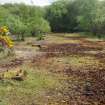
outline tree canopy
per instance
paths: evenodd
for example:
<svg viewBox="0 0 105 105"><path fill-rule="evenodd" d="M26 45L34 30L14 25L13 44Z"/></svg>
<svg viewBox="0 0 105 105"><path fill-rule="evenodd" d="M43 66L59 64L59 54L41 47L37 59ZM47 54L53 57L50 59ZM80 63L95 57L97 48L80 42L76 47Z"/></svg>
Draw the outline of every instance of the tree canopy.
<svg viewBox="0 0 105 105"><path fill-rule="evenodd" d="M38 33L46 33L51 31L54 32L82 32L80 31L87 32L91 32L95 34L105 34L105 29L104 31L105 25L105 0L102 1L98 0L57 0L57 1L48 6L44 7L32 6L21 4L8 4L0 5L0 26L8 26L13 34L17 34L30 35L34 36Z"/></svg>

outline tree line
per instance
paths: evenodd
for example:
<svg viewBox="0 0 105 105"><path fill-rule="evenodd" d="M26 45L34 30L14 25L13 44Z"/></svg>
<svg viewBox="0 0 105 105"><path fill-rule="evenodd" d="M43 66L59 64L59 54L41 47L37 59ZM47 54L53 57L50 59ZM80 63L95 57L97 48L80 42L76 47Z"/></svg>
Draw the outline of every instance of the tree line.
<svg viewBox="0 0 105 105"><path fill-rule="evenodd" d="M0 26L8 26L10 30L13 34L25 35L29 35L34 36L38 34L45 33L47 33L51 31L54 32L90 32L94 34L94 35L98 35L100 36L105 34L105 0L64 0L57 0L57 1L48 6L44 7L32 6L21 4L8 4L0 5Z"/></svg>
<svg viewBox="0 0 105 105"><path fill-rule="evenodd" d="M102 1L98 0L60 0L54 3L50 6L48 7L47 12L47 16L46 14L47 19L50 23L52 30L52 31L57 32L82 32L80 31L85 32L90 32L96 35L96 34L98 35L105 34L105 28L104 30L105 26L105 0Z"/></svg>
<svg viewBox="0 0 105 105"><path fill-rule="evenodd" d="M23 4L3 4L5 5L0 5L0 26L8 26L10 30L10 31L13 35L17 35L18 37L18 39L20 39L24 40L24 37L27 36L33 36L38 35L42 33L45 33L50 32L51 29L49 23L44 17L45 17L44 13L45 13L44 9L43 9L40 7L34 6L30 6Z"/></svg>

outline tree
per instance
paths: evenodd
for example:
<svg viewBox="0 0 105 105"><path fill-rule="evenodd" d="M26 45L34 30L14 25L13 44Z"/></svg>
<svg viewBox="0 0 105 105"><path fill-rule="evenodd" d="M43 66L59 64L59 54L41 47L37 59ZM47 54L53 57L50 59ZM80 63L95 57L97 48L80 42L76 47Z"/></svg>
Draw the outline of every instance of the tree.
<svg viewBox="0 0 105 105"><path fill-rule="evenodd" d="M95 33L99 35L100 34L105 34L105 29L104 31L105 27L105 1L100 1L102 2L98 2L98 4L97 8L94 13L95 13L94 25Z"/></svg>
<svg viewBox="0 0 105 105"><path fill-rule="evenodd" d="M68 12L66 7L67 5L65 1L59 1L61 2L58 1L56 2L54 2L47 10L47 16L46 16L48 20L49 21L52 28L52 31L57 32L63 32L65 27L64 20L65 22L65 16L67 13Z"/></svg>
<svg viewBox="0 0 105 105"><path fill-rule="evenodd" d="M6 4L2 6L4 7L2 8L9 10L9 13L10 15L6 17L6 25L8 25L13 33L16 34L18 34L22 36L23 38L23 35L33 35L34 37L34 34L40 32L38 31L42 32L46 32L45 33L50 31L50 26L48 21L44 19L44 13L45 11L40 7L34 6L30 6L22 4Z"/></svg>
<svg viewBox="0 0 105 105"><path fill-rule="evenodd" d="M6 25L6 20L9 15L10 15L8 10L4 8L1 6L0 7L0 26L2 26Z"/></svg>
<svg viewBox="0 0 105 105"><path fill-rule="evenodd" d="M43 33L50 32L50 28L49 24L45 19L41 18L38 18L37 16L36 20L33 18L28 25L29 29L30 32L32 36L36 35L40 33Z"/></svg>
<svg viewBox="0 0 105 105"><path fill-rule="evenodd" d="M47 9L46 17L47 19L50 23L52 30L52 31L57 32L74 32L78 30L77 27L78 25L77 20L78 10L75 4L76 2L75 0L71 1L73 0L61 0L54 2L51 6L47 7L46 11Z"/></svg>
<svg viewBox="0 0 105 105"><path fill-rule="evenodd" d="M9 26L12 33L20 35L23 40L24 38L24 36L29 35L34 36L42 33L46 33L51 31L52 29L52 32L76 32L78 31L91 32L97 35L98 34L105 34L104 27L105 29L105 1L93 0L57 0L57 1L46 7L31 6L23 4L10 4L0 5L0 26L6 25Z"/></svg>
<svg viewBox="0 0 105 105"><path fill-rule="evenodd" d="M27 26L21 21L19 17L15 16L15 17L11 15L7 17L9 18L6 19L6 24L9 28L12 33L13 34L18 35L18 39L24 40L24 35L26 34ZM20 39L20 37L21 37L21 38Z"/></svg>
<svg viewBox="0 0 105 105"><path fill-rule="evenodd" d="M94 23L95 15L97 7L97 2L99 1L95 0L77 0L77 2L76 2L79 14L78 13L77 19L79 28L83 30L83 31L87 31L94 32L95 28L94 30L94 26L95 24Z"/></svg>

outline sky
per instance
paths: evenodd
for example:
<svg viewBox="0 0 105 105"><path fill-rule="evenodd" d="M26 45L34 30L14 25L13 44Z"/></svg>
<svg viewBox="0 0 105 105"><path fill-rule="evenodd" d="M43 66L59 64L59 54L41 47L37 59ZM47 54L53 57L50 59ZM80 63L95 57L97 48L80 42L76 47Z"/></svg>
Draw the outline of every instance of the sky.
<svg viewBox="0 0 105 105"><path fill-rule="evenodd" d="M51 4L54 0L0 0L0 4L9 3L23 3L31 5L34 5L43 6Z"/></svg>

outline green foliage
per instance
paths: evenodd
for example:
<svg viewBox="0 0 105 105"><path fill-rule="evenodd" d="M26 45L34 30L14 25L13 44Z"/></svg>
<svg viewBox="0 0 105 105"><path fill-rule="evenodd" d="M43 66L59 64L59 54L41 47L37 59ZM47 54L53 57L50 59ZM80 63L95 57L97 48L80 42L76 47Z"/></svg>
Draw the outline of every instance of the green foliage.
<svg viewBox="0 0 105 105"><path fill-rule="evenodd" d="M29 28L27 29L30 31L31 35L34 35L32 36L39 34L39 33L43 33L50 32L50 27L48 22L44 19L42 18L43 17L39 18L37 16L36 21L33 17L31 20L29 24L28 25Z"/></svg>
<svg viewBox="0 0 105 105"><path fill-rule="evenodd" d="M42 8L34 6L30 6L22 4L13 4L15 5L9 4L4 4L6 5L1 5L0 8L0 26L4 26L4 25L9 27L9 28L14 35L17 35L19 40L24 40L24 38L26 35L30 35L35 36L40 30L40 33L43 33L50 32L51 29L50 28L49 22L46 20L45 20L44 16L44 12Z"/></svg>
<svg viewBox="0 0 105 105"><path fill-rule="evenodd" d="M64 28L66 24L65 23L65 16L68 12L67 9L67 5L65 1L59 1L61 2L58 1L54 3L47 9L47 16L46 16L48 20L49 21L52 28L52 31L56 31L57 33L57 31L62 32L64 31Z"/></svg>
<svg viewBox="0 0 105 105"><path fill-rule="evenodd" d="M9 26L9 27L11 31L14 35L18 35L18 39L24 40L24 37L27 35L34 36L38 36L38 34L47 33L51 31L51 30L54 32L78 32L76 31L82 32L80 31L87 32L91 32L100 37L100 33L101 35L105 34L104 27L105 29L105 1L95 0L57 0L56 2L52 3L52 5L44 7L30 6L22 4L10 4L0 5L0 26L6 25Z"/></svg>
<svg viewBox="0 0 105 105"><path fill-rule="evenodd" d="M37 36L37 40L39 41L40 40L44 40L44 36L40 34L38 35Z"/></svg>
<svg viewBox="0 0 105 105"><path fill-rule="evenodd" d="M105 34L104 27L105 29L105 1L103 0L104 1L94 0L59 0L55 2L50 6L45 9L47 10L46 17L48 21L49 21L52 29L52 31L57 32L75 32L79 31L90 32L94 33L95 35L104 34Z"/></svg>

